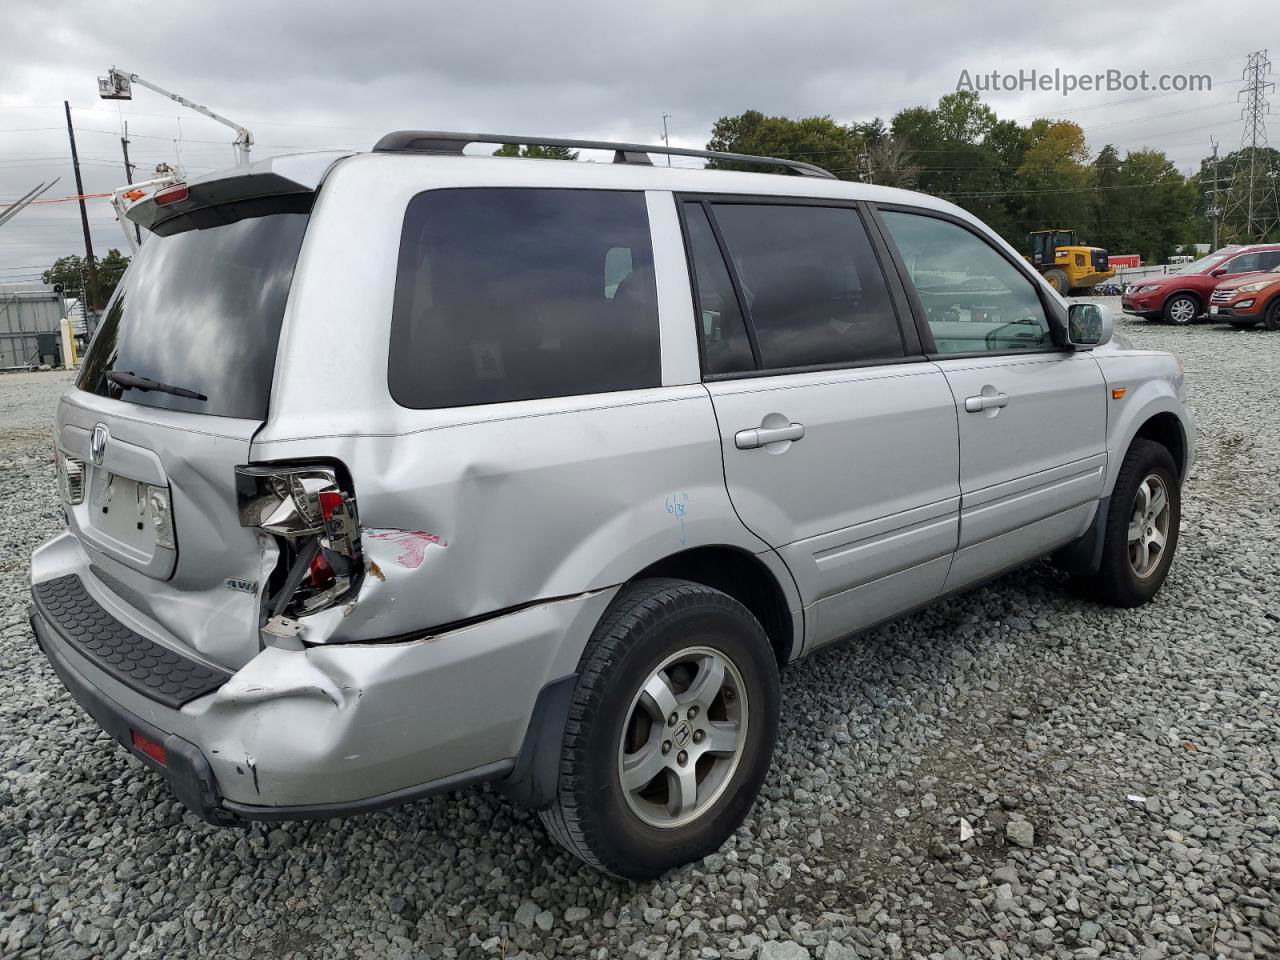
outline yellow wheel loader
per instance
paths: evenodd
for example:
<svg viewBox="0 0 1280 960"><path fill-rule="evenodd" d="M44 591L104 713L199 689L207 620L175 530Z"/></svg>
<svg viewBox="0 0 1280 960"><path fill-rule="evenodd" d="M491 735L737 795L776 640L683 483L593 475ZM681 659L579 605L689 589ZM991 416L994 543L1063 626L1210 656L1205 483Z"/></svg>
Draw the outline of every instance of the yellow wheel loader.
<svg viewBox="0 0 1280 960"><path fill-rule="evenodd" d="M1048 229L1033 231L1029 234L1031 253L1028 259L1058 293L1065 295L1084 292L1101 282L1115 276L1115 268L1109 266L1107 250L1079 244L1074 230Z"/></svg>

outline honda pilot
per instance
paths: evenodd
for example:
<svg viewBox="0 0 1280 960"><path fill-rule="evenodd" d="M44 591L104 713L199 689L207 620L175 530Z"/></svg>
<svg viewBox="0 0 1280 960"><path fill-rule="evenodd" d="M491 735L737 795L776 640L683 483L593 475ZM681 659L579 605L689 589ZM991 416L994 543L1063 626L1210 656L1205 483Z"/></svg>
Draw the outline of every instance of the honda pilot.
<svg viewBox="0 0 1280 960"><path fill-rule="evenodd" d="M613 164L464 155L466 144L520 141L517 137L406 131L385 136L370 153L283 156L177 184L132 206L128 217L150 232L107 307L78 377L57 406L55 459L66 529L33 552L31 621L36 641L73 697L192 811L215 825L358 814L485 781L539 813L554 838L589 864L622 877L647 878L716 850L746 816L768 772L782 709L778 672L797 659L1024 564L1050 556L1100 602L1127 607L1151 601L1167 577L1178 544L1181 488L1194 454L1181 365L1169 354L1123 345L1103 307L1062 300L1007 243L962 208L919 193L848 182L796 161L592 141L521 141L614 152ZM652 165L654 152L697 158L731 170Z"/></svg>

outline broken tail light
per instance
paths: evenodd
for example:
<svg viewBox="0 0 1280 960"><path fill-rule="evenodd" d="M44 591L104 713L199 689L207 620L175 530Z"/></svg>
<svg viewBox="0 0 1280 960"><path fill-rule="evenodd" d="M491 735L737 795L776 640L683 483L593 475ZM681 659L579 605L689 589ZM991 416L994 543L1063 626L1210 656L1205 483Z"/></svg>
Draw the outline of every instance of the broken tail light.
<svg viewBox="0 0 1280 960"><path fill-rule="evenodd" d="M328 608L354 591L363 570L355 496L345 487L336 469L321 465L245 465L236 468L237 499L241 525L257 529L286 541L282 554L287 562L298 565L297 577L291 568L284 582L288 597L272 598L271 616L286 613L296 617Z"/></svg>
<svg viewBox="0 0 1280 960"><path fill-rule="evenodd" d="M55 460L59 490L63 500L70 505L77 505L84 501L84 461L70 456L55 448Z"/></svg>
<svg viewBox="0 0 1280 960"><path fill-rule="evenodd" d="M170 549L176 549L170 496L168 488L147 484L145 486L149 512L157 545Z"/></svg>

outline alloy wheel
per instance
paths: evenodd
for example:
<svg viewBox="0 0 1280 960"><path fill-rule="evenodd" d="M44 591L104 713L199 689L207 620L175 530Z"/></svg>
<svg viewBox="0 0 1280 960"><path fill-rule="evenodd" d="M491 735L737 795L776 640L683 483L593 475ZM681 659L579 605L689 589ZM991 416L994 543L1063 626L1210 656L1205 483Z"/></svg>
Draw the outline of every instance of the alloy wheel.
<svg viewBox="0 0 1280 960"><path fill-rule="evenodd" d="M1135 499L1127 536L1130 565L1137 576L1144 579L1152 575L1163 559L1168 538L1170 517L1170 500L1165 482L1159 475L1151 474L1139 485Z"/></svg>
<svg viewBox="0 0 1280 960"><path fill-rule="evenodd" d="M737 666L722 652L706 646L689 647L668 657L652 671L629 707L617 755L617 772L628 806L644 823L657 828L677 828L692 822L713 806L733 778L745 746L749 712L745 685Z"/></svg>
<svg viewBox="0 0 1280 960"><path fill-rule="evenodd" d="M1196 306L1194 302L1188 298L1183 297L1176 300L1171 304L1169 310L1171 319L1176 323L1182 324L1191 322L1195 318L1196 312Z"/></svg>

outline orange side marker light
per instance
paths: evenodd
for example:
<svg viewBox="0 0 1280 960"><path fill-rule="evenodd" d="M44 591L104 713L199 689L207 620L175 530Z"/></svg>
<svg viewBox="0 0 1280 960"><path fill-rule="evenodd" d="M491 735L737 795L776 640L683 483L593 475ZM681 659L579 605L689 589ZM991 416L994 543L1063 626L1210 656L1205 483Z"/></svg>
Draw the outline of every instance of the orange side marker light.
<svg viewBox="0 0 1280 960"><path fill-rule="evenodd" d="M1111 394L1112 398L1118 400L1123 398L1126 394L1127 390L1123 387L1120 387L1111 389Z"/></svg>

